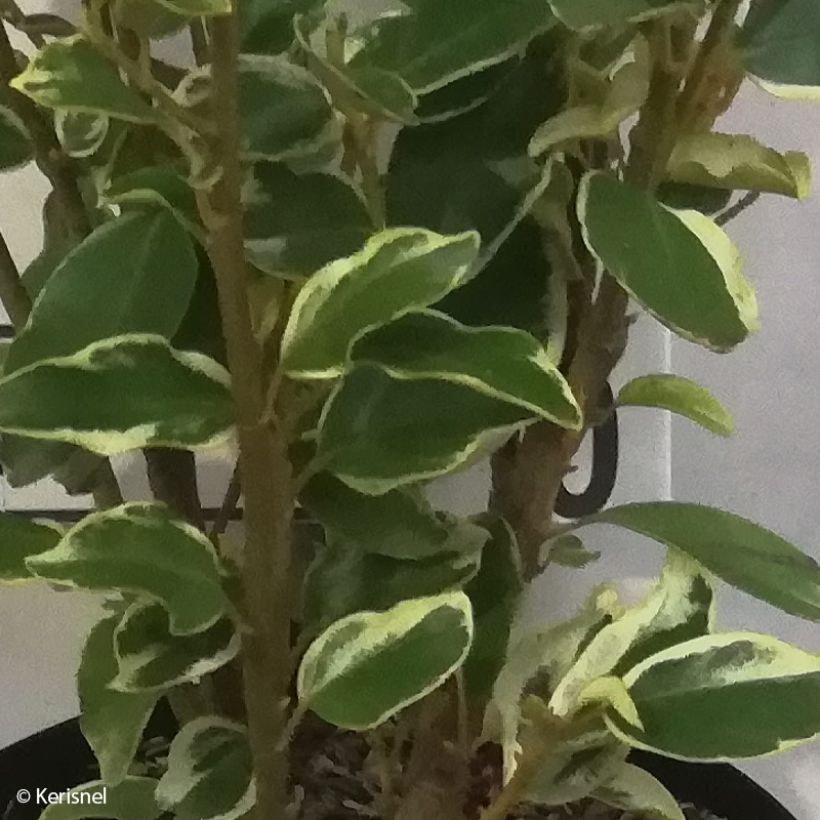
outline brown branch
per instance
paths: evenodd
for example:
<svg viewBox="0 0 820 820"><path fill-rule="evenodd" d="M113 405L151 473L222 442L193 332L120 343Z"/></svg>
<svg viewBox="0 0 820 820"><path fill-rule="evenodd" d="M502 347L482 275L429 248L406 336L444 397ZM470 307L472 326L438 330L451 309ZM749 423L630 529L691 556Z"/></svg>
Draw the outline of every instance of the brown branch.
<svg viewBox="0 0 820 820"><path fill-rule="evenodd" d="M758 202L762 196L761 192L755 191L746 194L735 204L719 214L715 219L716 224L722 227L728 224Z"/></svg>
<svg viewBox="0 0 820 820"><path fill-rule="evenodd" d="M294 505L291 486L292 470L281 434L265 422L266 383L262 352L254 335L247 288L248 274L245 262L241 203L240 122L238 107L238 72L239 30L237 12L213 20L211 25L213 121L219 123L219 136L212 141L212 149L221 166L223 175L210 192L199 194L200 211L209 232L208 249L216 277L234 399L239 445L239 465L244 498L245 543L244 548L244 614L250 629L243 635L243 674L251 750L253 756L257 793L256 816L263 820L276 820L284 816L288 800L288 759L286 747L287 707L290 685L290 620L288 583L291 555L291 523Z"/></svg>
<svg viewBox="0 0 820 820"><path fill-rule="evenodd" d="M711 21L695 59L677 104L678 110L678 122L680 130L687 131L697 116L703 93L712 69L714 59L731 35L741 5L743 0L717 0Z"/></svg>
<svg viewBox="0 0 820 820"><path fill-rule="evenodd" d="M22 329L27 320L32 308L32 302L21 281L19 271L9 249L4 236L0 232L0 301L3 305L15 330Z"/></svg>

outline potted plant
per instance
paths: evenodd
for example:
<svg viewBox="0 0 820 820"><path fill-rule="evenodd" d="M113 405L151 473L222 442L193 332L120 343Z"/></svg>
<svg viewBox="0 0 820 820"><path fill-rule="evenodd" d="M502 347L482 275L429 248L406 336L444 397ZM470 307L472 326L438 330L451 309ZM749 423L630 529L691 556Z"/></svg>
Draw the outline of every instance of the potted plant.
<svg viewBox="0 0 820 820"><path fill-rule="evenodd" d="M82 731L100 770L43 813L46 819L97 816L151 820L167 812L186 818L517 818L610 815L681 820L687 768L657 780L631 748L691 762L749 758L778 752L820 733L820 657L762 634L714 631L715 577L797 617L820 620L820 566L783 538L726 511L671 501L602 508L605 497L573 499L561 487L586 433L595 432L600 465L616 407L649 406L680 413L719 435L731 433L731 415L709 391L673 374L648 374L609 394L609 376L626 349L632 311L642 310L693 343L728 353L757 327L757 306L737 248L720 226L761 192L804 199L809 188L809 160L717 127L747 76L780 97L816 96L820 83L815 0L676 0L413 0L358 26L314 0L87 0L79 24L51 14L27 15L7 0L0 35L2 163L7 169L34 160L50 182L43 254L22 274L3 251L0 296L18 333L5 351L0 398L3 467L17 485L52 474L72 492L92 492L98 508L71 527L1 516L0 578L10 583L36 579L106 594L106 615L89 635L78 673ZM643 600L624 603L614 586L599 587L568 621L525 626L515 617L530 581L556 563L581 568L595 558L580 539L591 523L608 524L657 541L668 561ZM493 470L487 512L468 519L432 509L423 492L427 483L489 457ZM236 442L238 466L215 522L207 522L198 497L193 450ZM125 501L108 458L143 449L155 503ZM141 740L157 704L168 702L178 730L166 750L146 750ZM190 32L191 65L181 68L157 59L153 40L184 29ZM763 818L764 798L733 794L701 809ZM28 58L11 48L9 26L27 35L34 48ZM242 536L224 536L242 496Z"/></svg>

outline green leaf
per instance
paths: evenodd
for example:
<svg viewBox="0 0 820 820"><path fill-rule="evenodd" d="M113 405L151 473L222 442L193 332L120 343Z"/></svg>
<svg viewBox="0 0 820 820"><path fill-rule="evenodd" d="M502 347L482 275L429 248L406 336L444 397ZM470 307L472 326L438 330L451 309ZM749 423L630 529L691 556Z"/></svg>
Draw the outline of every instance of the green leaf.
<svg viewBox="0 0 820 820"><path fill-rule="evenodd" d="M660 580L653 591L640 603L606 625L593 637L555 688L549 703L550 711L562 718L574 713L586 702L585 691L593 682L667 647L704 634L711 629L713 621L713 594L708 581L693 561L682 554L671 551Z"/></svg>
<svg viewBox="0 0 820 820"><path fill-rule="evenodd" d="M392 489L448 473L466 465L486 451L499 445L517 430L537 420L531 414L514 405L491 398L462 385L437 379L416 380L394 379L377 366L359 365L340 382L325 407L320 423L317 459L328 469L357 491L378 496Z"/></svg>
<svg viewBox="0 0 820 820"><path fill-rule="evenodd" d="M448 591L462 589L477 573L481 558L480 550L443 553L419 559L398 559L376 554L363 553L353 546L339 542L334 542L320 549L306 576L303 597L303 612L306 625L310 630L322 629L335 621L357 612L386 610L407 599L437 595Z"/></svg>
<svg viewBox="0 0 820 820"><path fill-rule="evenodd" d="M227 367L226 343L224 339L215 278L208 254L202 247L197 252L199 271L197 282L188 310L177 332L171 340L172 347L179 350L199 352Z"/></svg>
<svg viewBox="0 0 820 820"><path fill-rule="evenodd" d="M155 800L154 793L157 783L155 779L144 777L130 777L115 786L108 786L102 781L95 781L70 789L68 793L71 797L60 802L48 805L40 815L40 820L83 820L87 818L107 818L115 820L155 820L164 813Z"/></svg>
<svg viewBox="0 0 820 820"><path fill-rule="evenodd" d="M33 149L30 137L22 121L9 109L4 106L0 106L0 171L11 170L23 166L33 158Z"/></svg>
<svg viewBox="0 0 820 820"><path fill-rule="evenodd" d="M348 729L363 730L377 726L442 685L465 660L472 642L473 624L469 599L460 591L439 596L404 601L385 613L363 613L352 615L334 624L311 645L303 659L298 672L297 689L301 708L310 708L328 722Z"/></svg>
<svg viewBox="0 0 820 820"><path fill-rule="evenodd" d="M244 0L239 8L242 34L242 51L260 54L278 54L289 48L294 39L294 16L308 14L321 10L327 0Z"/></svg>
<svg viewBox="0 0 820 820"><path fill-rule="evenodd" d="M192 635L174 635L171 631L168 613L161 605L139 601L129 607L117 629L114 640L118 672L110 686L121 692L138 692L164 689L186 682L195 682L232 660L239 651L240 638L229 618L223 617L206 630Z"/></svg>
<svg viewBox="0 0 820 820"><path fill-rule="evenodd" d="M177 330L187 310L196 282L198 265L191 242L184 230L166 210L124 215L98 228L65 258L52 275L38 298L25 328L11 346L5 372L10 373L42 360L76 353L91 343L126 333L148 333L171 337Z"/></svg>
<svg viewBox="0 0 820 820"><path fill-rule="evenodd" d="M29 568L37 577L83 589L105 591L116 590L136 593L161 603L170 616L170 630L173 635L187 635L204 631L216 623L225 612L227 600L222 588L217 556L210 541L200 531L173 515L162 505L136 502L89 515L67 533L54 549L26 560Z"/></svg>
<svg viewBox="0 0 820 820"><path fill-rule="evenodd" d="M783 751L820 734L820 658L768 636L745 633L732 633L698 638L651 657L627 673L624 680L637 707L644 727L641 732L612 714L607 719L610 727L630 745L652 749L668 756L704 760L742 759Z"/></svg>
<svg viewBox="0 0 820 820"><path fill-rule="evenodd" d="M84 39L78 35L69 38L53 40L38 51L23 72L11 81L10 85L43 107L96 114L106 114L115 118L137 123L154 123L155 112L142 98L123 83L112 66Z"/></svg>
<svg viewBox="0 0 820 820"><path fill-rule="evenodd" d="M148 446L188 447L211 446L226 440L233 423L233 412L227 372L215 362L200 354L174 351L162 337L132 334L94 343L73 355L41 361L0 379L0 431L30 438L75 444L102 455L111 455Z"/></svg>
<svg viewBox="0 0 820 820"><path fill-rule="evenodd" d="M613 807L644 817L648 820L685 820L684 814L677 801L664 785L649 773L638 767L628 763L623 763L614 776L596 789L593 794L594 799Z"/></svg>
<svg viewBox="0 0 820 820"><path fill-rule="evenodd" d="M380 21L375 34L353 60L353 66L373 66L399 75L417 93L426 93L504 61L523 50L528 41L552 25L552 16L544 0L448 0L446 7L436 0L413 0L407 4L411 13L389 17Z"/></svg>
<svg viewBox="0 0 820 820"><path fill-rule="evenodd" d="M55 113L55 132L65 153L74 158L84 158L93 155L105 141L109 130L110 120L107 115L90 112L74 111L59 108Z"/></svg>
<svg viewBox="0 0 820 820"><path fill-rule="evenodd" d="M581 423L581 411L565 379L536 338L525 332L512 328L473 328L463 325L440 312L427 310L409 313L395 321L364 336L352 346L350 356L353 361L378 365L394 378L411 380L439 379L467 387L488 397L515 405L532 414L563 427L577 430Z"/></svg>
<svg viewBox="0 0 820 820"><path fill-rule="evenodd" d="M714 508L692 504L672 502L631 504L606 510L587 520L618 525L686 553L704 567L728 583L789 613L814 621L820 621L820 565L780 536L738 516Z"/></svg>
<svg viewBox="0 0 820 820"><path fill-rule="evenodd" d="M744 340L758 325L757 306L754 291L742 274L740 254L729 238L711 219L693 211L674 212L664 207L650 194L598 171L583 178L578 198L578 211L587 246L603 265L633 297L660 321L679 335L718 351L729 350Z"/></svg>
<svg viewBox="0 0 820 820"><path fill-rule="evenodd" d="M239 724L214 716L206 716L195 719L184 726L171 743L168 760L168 770L157 785L156 798L161 806L182 820L234 820L247 814L254 806L256 798L251 755L245 728Z"/></svg>
<svg viewBox="0 0 820 820"><path fill-rule="evenodd" d="M685 136L677 142L667 166L667 176L674 182L721 188L750 190L779 194L802 200L811 195L812 173L810 158L805 153L793 151L782 154L763 145L751 136L703 132Z"/></svg>
<svg viewBox="0 0 820 820"><path fill-rule="evenodd" d="M98 761L102 780L111 787L124 781L132 764L145 728L160 696L161 692L125 693L110 688L118 672L114 648L114 634L121 617L117 615L100 621L91 631L85 645L77 677L78 692L81 706L80 727L85 738L93 750Z"/></svg>
<svg viewBox="0 0 820 820"><path fill-rule="evenodd" d="M752 4L739 39L743 62L749 72L757 77L766 90L778 96L790 99L820 100L820 58L817 45L820 40L820 7L812 0L779 0L775 2Z"/></svg>
<svg viewBox="0 0 820 820"><path fill-rule="evenodd" d="M509 61L488 71L504 72L474 97L455 93L469 77L422 99L422 108L431 97L438 99L436 114L447 113L464 104L468 113L401 131L395 143L386 180L388 221L393 225L415 225L446 233L475 229L481 234L483 250L472 279L444 299L437 307L465 324L514 326L541 334L543 330L549 267L545 258L543 236L527 213L550 179L550 174L527 159L527 145L538 126L561 109L565 101L564 61L557 56L561 47L555 38L545 37L532 42L524 58ZM447 89L454 91L455 100L439 98ZM511 167L518 171L517 178L509 173Z"/></svg>
<svg viewBox="0 0 820 820"><path fill-rule="evenodd" d="M309 67L330 92L338 107L349 110L361 111L376 118L406 124L414 124L418 121L414 113L417 102L417 95L398 74L368 65L360 66L336 65L328 58L326 49L321 51L313 46L313 39L327 40L328 29L321 29L315 34L308 19L301 17L295 21L295 30L299 44L307 57Z"/></svg>
<svg viewBox="0 0 820 820"><path fill-rule="evenodd" d="M296 173L283 164L258 161L249 170L243 190L245 242L246 255L255 266L266 273L281 276L306 276L338 258L349 255L360 249L373 230L371 220L362 197L353 184L341 176L328 173Z"/></svg>
<svg viewBox="0 0 820 820"><path fill-rule="evenodd" d="M427 306L440 299L463 282L478 252L479 237L473 233L445 236L421 229L393 229L382 232L371 238L359 253L332 263L314 275L300 291L293 308L282 341L282 359L287 372L296 378L328 378L340 375L344 370L350 345L365 332L395 319L410 310Z"/></svg>
<svg viewBox="0 0 820 820"><path fill-rule="evenodd" d="M616 72L607 87L606 92L600 101L569 108L557 114L541 126L531 140L529 150L530 156L538 156L553 150L568 140L607 138L616 133L621 123L639 111L648 97L651 64L645 48L638 51L635 61L627 63Z"/></svg>
<svg viewBox="0 0 820 820"><path fill-rule="evenodd" d="M684 9L697 10L702 9L704 0L548 0L557 17L568 27L575 30L621 26L627 23L643 21Z"/></svg>
<svg viewBox="0 0 820 820"><path fill-rule="evenodd" d="M14 514L2 513L0 517L0 583L13 583L31 579L31 574L26 565L26 559L53 548L61 538L61 531L55 526L36 523Z"/></svg>
<svg viewBox="0 0 820 820"><path fill-rule="evenodd" d="M474 641L464 666L464 676L468 697L483 704L490 697L494 683L505 662L513 620L517 612L524 587L516 538L510 526L502 518L490 521L482 519L492 538L481 551L481 566L476 576L466 585L465 590L472 604L474 619Z"/></svg>
<svg viewBox="0 0 820 820"><path fill-rule="evenodd" d="M706 389L689 379L671 374L655 374L637 378L631 381L621 389L617 401L618 406L639 406L660 408L686 417L718 435L729 436L734 433L734 420L726 407Z"/></svg>
<svg viewBox="0 0 820 820"><path fill-rule="evenodd" d="M485 528L471 522L435 512L417 488L394 490L380 496L369 496L358 493L328 473L320 473L312 478L300 495L300 503L335 537L365 553L403 560L417 560L449 553L473 553L484 545L489 536Z"/></svg>
<svg viewBox="0 0 820 820"><path fill-rule="evenodd" d="M239 59L239 100L242 123L243 158L250 161L263 160L277 161L297 159L315 154L339 143L340 131L324 89L308 71L283 58L244 54Z"/></svg>
<svg viewBox="0 0 820 820"><path fill-rule="evenodd" d="M103 201L110 204L155 211L157 207L164 208L171 212L181 225L198 237L202 234L195 194L191 186L177 169L169 165L156 165L143 167L120 175L111 179L102 196Z"/></svg>

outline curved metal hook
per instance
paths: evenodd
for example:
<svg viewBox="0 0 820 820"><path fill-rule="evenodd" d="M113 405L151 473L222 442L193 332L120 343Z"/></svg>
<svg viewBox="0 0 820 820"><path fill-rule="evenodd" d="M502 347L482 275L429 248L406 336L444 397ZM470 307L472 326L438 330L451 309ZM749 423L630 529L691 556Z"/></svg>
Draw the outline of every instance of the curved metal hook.
<svg viewBox="0 0 820 820"><path fill-rule="evenodd" d="M612 494L616 482L619 451L619 428L612 389L607 382L601 397L601 407L611 408L606 420L592 429L593 439L592 470L588 486L579 494L571 493L562 483L556 503L556 513L563 518L575 519L594 514L604 507Z"/></svg>

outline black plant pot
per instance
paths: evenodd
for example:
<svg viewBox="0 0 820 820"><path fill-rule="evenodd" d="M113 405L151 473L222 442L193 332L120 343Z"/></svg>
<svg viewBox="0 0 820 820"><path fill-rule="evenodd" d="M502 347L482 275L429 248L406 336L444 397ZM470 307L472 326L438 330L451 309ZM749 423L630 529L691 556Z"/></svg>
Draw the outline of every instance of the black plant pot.
<svg viewBox="0 0 820 820"><path fill-rule="evenodd" d="M0 819L5 820L37 820L42 809L32 800L37 788L46 788L50 791L62 791L96 777L94 758L78 727L76 720L69 720L21 741L0 752ZM732 766L724 764L690 764L637 752L632 755L633 761L659 778L681 802L690 802L728 820L797 820L785 808L753 781ZM153 717L145 736L163 735L169 724L168 714L160 713ZM29 802L21 805L16 798L21 789L33 796Z"/></svg>

